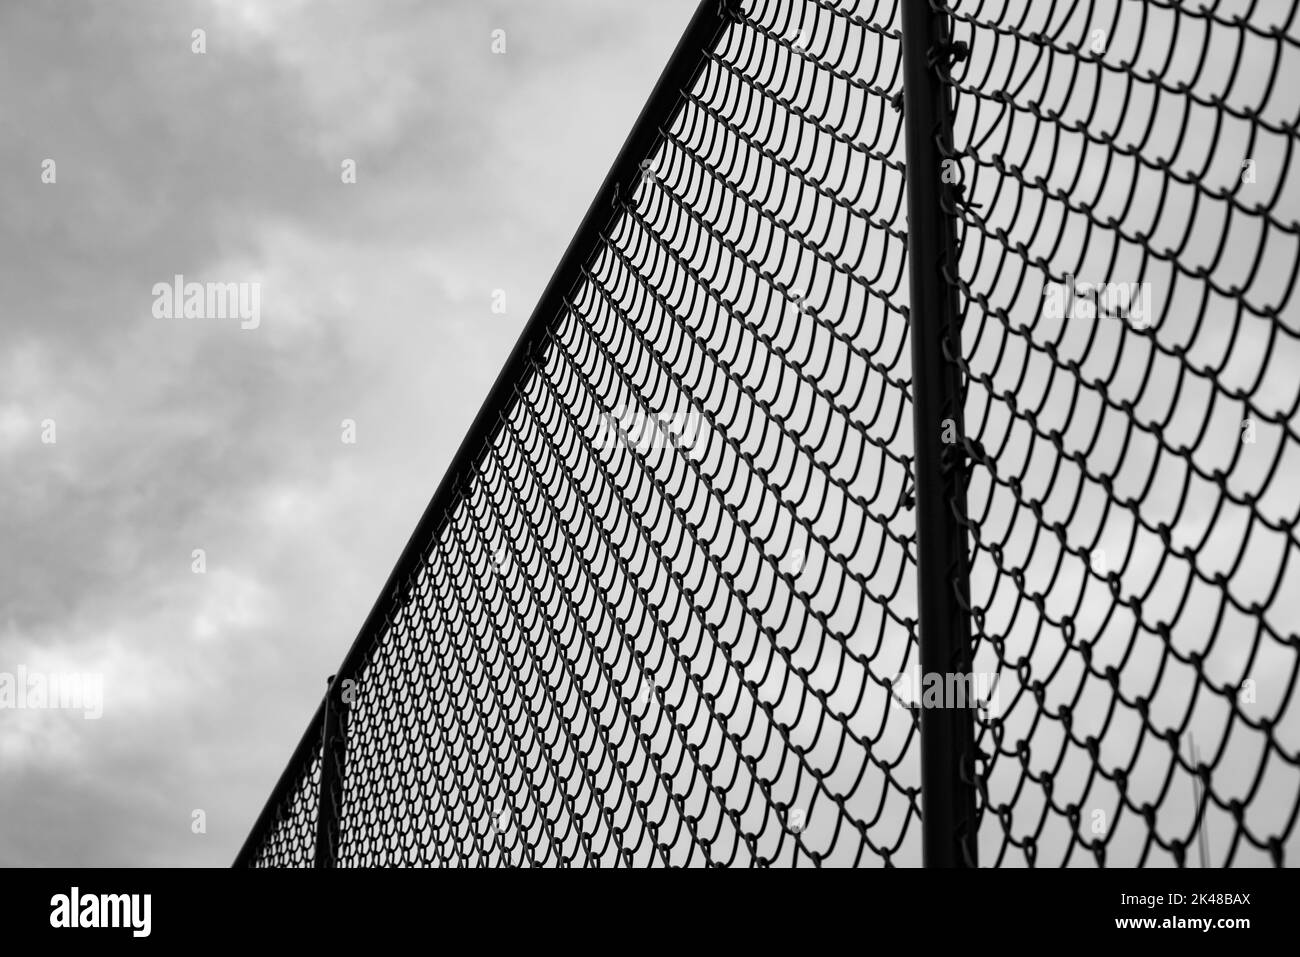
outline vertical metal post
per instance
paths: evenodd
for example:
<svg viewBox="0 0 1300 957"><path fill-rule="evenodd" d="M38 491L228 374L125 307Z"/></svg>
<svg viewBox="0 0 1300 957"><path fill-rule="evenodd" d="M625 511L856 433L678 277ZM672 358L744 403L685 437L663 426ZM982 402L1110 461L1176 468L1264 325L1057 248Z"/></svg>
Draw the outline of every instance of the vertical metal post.
<svg viewBox="0 0 1300 957"><path fill-rule="evenodd" d="M336 842L338 834L338 803L341 799L340 785L345 757L345 740L342 717L343 707L335 687L336 674L328 678L323 712L321 750L321 770L319 783L315 853L315 868L333 868L335 863Z"/></svg>
<svg viewBox="0 0 1300 957"><path fill-rule="evenodd" d="M924 681L941 675L946 690L959 678L966 694L962 702L943 701L949 707L921 707L921 800L924 864L928 867L972 867L977 865L972 682L967 539L957 514L965 514L965 475L963 417L964 385L952 357L960 356L960 333L956 289L944 276L956 274L955 230L952 218L955 196L950 183L944 183L944 153L951 157L952 132L948 90L942 80L954 54L946 16L935 11L930 0L901 0L910 300L909 324L912 349L918 580L919 658Z"/></svg>

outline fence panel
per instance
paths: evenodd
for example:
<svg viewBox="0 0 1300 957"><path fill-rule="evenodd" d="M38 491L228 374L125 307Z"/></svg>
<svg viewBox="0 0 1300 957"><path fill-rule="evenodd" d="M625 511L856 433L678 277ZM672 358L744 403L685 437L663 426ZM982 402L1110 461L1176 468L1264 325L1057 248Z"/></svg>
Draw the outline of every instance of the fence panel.
<svg viewBox="0 0 1300 957"><path fill-rule="evenodd" d="M961 250L957 287L964 312L961 368L969 387L961 446L973 464L967 503L976 671L999 675L999 713L980 717L981 860L989 864L1256 865L1294 860L1300 791L1300 707L1295 703L1300 595L1297 543L1300 314L1295 302L1299 197L1290 164L1300 106L1296 4L1000 1L947 4L956 39L970 50L949 77L956 127L951 155L962 188L954 205ZM1210 856L1189 854L1201 830Z"/></svg>

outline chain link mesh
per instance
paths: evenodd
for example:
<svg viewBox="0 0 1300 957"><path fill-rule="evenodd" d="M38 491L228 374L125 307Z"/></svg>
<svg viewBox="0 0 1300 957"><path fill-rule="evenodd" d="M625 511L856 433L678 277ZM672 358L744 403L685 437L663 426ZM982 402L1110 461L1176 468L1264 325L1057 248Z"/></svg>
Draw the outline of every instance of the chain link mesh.
<svg viewBox="0 0 1300 957"><path fill-rule="evenodd" d="M958 222L963 353L957 360L968 382L963 445L971 463L966 523L973 550L969 603L976 636L975 669L998 674L1001 715L977 715L982 863L1246 866L1282 862L1300 807L1300 718L1294 696L1298 665L1297 432L1300 317L1292 297L1297 271L1297 187L1290 169L1300 104L1295 3L1029 2L952 3L953 39L970 53L947 74L954 107L953 150L960 188L950 210ZM1210 856L1188 855L1200 832Z"/></svg>
<svg viewBox="0 0 1300 957"><path fill-rule="evenodd" d="M247 865L254 868L292 867L301 868L314 867L321 766L319 747L308 754L294 779L283 793L277 795L275 813L269 826L248 858Z"/></svg>
<svg viewBox="0 0 1300 957"><path fill-rule="evenodd" d="M421 564L386 600L386 623L346 673L329 851L335 865L915 865L921 862L918 716L895 688L918 660L899 1L744 0L670 117L634 191L623 191L564 308L545 324L485 446L474 450L452 504L430 522ZM1297 360L1295 187L1289 175L1297 97L1278 77L1294 64L1293 12L1225 4L1192 10L1157 2L954 3L951 27L966 56L942 73L954 106L952 159L962 321L965 415L970 591L976 671L993 675L997 697L975 713L982 864L1185 864L1198 837L1216 864L1282 863L1300 807L1295 565ZM321 727L293 786L254 833L242 863L312 865ZM1151 316L1052 317L1044 292L1123 280L1150 284Z"/></svg>

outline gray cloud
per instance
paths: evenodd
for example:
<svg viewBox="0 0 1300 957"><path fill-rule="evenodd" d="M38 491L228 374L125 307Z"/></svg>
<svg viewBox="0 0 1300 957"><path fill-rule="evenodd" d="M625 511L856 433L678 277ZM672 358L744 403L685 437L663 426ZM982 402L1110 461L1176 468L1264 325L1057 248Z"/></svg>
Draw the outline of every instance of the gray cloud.
<svg viewBox="0 0 1300 957"><path fill-rule="evenodd" d="M0 243L0 466L7 478L0 520L0 665L105 674L104 718L93 722L63 711L6 711L0 721L0 864L229 864L419 514L695 4L504 4L157 2L62 8L25 1L0 8ZM190 280L261 283L262 327L243 332L233 320L154 320L151 286L180 272ZM508 55L490 54L490 31L507 29ZM190 834L192 809L206 810L208 834ZM490 313L495 288L508 291L508 315ZM207 30L207 54L190 52L192 29ZM357 161L357 185L340 183L342 160ZM357 421L357 444L340 442L341 420ZM57 161L57 184L40 182L43 159ZM194 548L206 550L207 574L191 573ZM43 420L56 421L57 444L41 444Z"/></svg>

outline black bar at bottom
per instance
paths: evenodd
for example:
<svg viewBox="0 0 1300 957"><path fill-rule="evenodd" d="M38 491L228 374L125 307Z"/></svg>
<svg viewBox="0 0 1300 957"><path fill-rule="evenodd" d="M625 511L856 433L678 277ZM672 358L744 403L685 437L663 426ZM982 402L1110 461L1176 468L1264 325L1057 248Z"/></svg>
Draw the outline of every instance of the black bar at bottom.
<svg viewBox="0 0 1300 957"><path fill-rule="evenodd" d="M452 869L420 872L340 870L316 877L285 871L236 871L228 869L23 868L0 872L0 911L7 953L131 952L151 941L175 954L178 945L228 943L242 950L327 946L334 953L368 952L431 933L436 915L487 920L495 942L536 948L539 928L549 927L581 894L583 936L592 940L625 938L632 906L660 899L666 882L650 874L630 873L617 877L574 870L541 880L526 872L501 870L471 874ZM1284 870L989 870L973 881L965 874L904 868L870 884L866 897L858 875L812 881L797 871L765 874L763 887L778 890L782 908L793 914L826 913L819 934L906 933L927 950L954 945L981 949L1003 938L1016 950L1042 949L1059 940L1181 950L1192 940L1207 942L1219 952L1253 951L1294 931L1295 874ZM720 881L681 872L672 879L729 919L696 921L690 930L690 945L736 950L748 935L759 945L807 946L806 921L763 919L772 913L753 907L755 883L739 875ZM110 893L119 899L110 913L99 907L93 923L81 906L73 926L70 905L74 890L79 902ZM340 906L321 908L322 893ZM213 860L224 860L230 849L214 850Z"/></svg>

